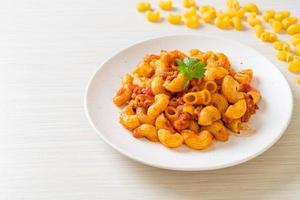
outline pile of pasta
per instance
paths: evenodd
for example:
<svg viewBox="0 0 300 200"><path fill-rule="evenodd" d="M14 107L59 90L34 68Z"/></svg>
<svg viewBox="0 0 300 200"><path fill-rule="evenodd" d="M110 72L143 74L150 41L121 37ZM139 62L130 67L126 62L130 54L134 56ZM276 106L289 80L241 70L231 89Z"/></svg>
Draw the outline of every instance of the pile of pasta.
<svg viewBox="0 0 300 200"><path fill-rule="evenodd" d="M215 53L211 51L203 52L197 49L191 49L188 55L178 50L170 51L161 51L159 55L152 54L146 55L133 72L133 75L125 74L122 80L122 85L114 97L113 101L115 105L124 107L120 115L120 123L129 130L133 132L133 136L137 138L144 137L151 141L156 142L158 141L167 147L174 148L184 144L193 149L201 150L210 146L214 139L220 141L224 142L228 140L229 134L228 129L237 134L244 130L249 119L252 115L256 113L261 96L259 91L250 84L253 78L253 71L250 69L239 71L232 70L230 62L226 55L219 53ZM178 72L177 59L183 60L189 56L196 59L204 63L206 71L203 77L186 80L184 74Z"/></svg>
<svg viewBox="0 0 300 200"><path fill-rule="evenodd" d="M183 12L176 12L182 9L174 9L173 0L158 0L158 8L160 9L153 8L149 2L145 1L138 2L136 6L137 11L141 12L145 12L146 19L150 22L155 23L161 22L165 18L167 22L173 25L184 25L189 28L196 29L208 23L214 24L218 28L224 30L229 30L233 29L237 31L245 30L245 25L248 24L249 29L253 31L258 39L264 42L273 44L273 47L276 51L276 58L281 61L288 63L287 67L289 72L300 75L300 24L297 17L293 16L290 11L284 10L276 11L272 9L261 11L257 4L251 2L241 5L238 0L226 0L226 10L220 10L211 5L197 5L196 0L182 0ZM280 34L287 34L291 36L290 44L286 41L279 39ZM164 12L168 12L166 16L162 18L160 10ZM299 75L296 82L300 84L300 77Z"/></svg>

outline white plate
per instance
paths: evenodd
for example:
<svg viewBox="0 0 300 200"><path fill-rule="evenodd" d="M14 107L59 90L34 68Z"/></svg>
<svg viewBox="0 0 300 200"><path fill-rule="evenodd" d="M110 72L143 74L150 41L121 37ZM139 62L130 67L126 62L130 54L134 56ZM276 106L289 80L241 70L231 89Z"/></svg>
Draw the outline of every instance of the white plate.
<svg viewBox="0 0 300 200"><path fill-rule="evenodd" d="M262 55L247 46L241 44L234 41L204 36L188 35L179 35L156 38L135 44L121 51L106 61L98 70L89 82L85 98L85 108L89 121L103 139L105 141L119 152L137 161L153 166L167 169L193 171L194 170L208 170L222 168L239 164L257 156L269 148L281 137L288 125L292 114L293 104L293 100L290 88L286 80L273 64ZM253 68L255 77L253 85L261 91L262 97L257 114L251 118L250 125L256 129L256 133L247 137L238 136L231 134L228 142L214 142L213 146L204 151L198 151L190 149L184 146L176 149L169 149L158 143L153 143L143 139L136 139L132 137L131 133L119 124L119 117L120 109L115 106L112 102L113 96L120 86L122 74L129 73L133 70L145 54L154 53L158 53L162 50L171 50L178 49L186 52L192 48L197 48L204 51L209 50L225 53L230 59L235 69Z"/></svg>

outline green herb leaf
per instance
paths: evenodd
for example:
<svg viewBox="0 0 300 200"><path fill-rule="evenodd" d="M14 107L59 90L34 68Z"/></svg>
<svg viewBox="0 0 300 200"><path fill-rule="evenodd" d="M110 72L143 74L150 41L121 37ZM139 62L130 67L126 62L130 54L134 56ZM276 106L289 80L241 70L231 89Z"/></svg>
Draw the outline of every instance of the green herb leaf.
<svg viewBox="0 0 300 200"><path fill-rule="evenodd" d="M184 74L186 82L193 78L199 78L203 77L206 70L205 65L206 67L206 64L195 58L188 57L183 60L183 61L179 59L176 60L177 66L178 64L178 69L179 73Z"/></svg>

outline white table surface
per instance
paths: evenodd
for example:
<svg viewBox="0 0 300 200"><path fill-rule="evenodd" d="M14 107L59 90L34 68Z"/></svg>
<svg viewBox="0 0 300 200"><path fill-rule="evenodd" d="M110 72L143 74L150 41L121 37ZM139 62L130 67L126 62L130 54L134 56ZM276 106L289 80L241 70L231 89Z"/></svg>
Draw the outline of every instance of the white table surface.
<svg viewBox="0 0 300 200"><path fill-rule="evenodd" d="M206 25L198 30L190 30L183 27L172 26L166 23L152 24L145 21L143 15L135 11L135 1L115 0L111 1L93 0L35 0L13 1L6 0L0 3L0 119L0 200L26 199L31 200L65 199L128 199L133 200L168 199L172 200L183 199L189 200L198 199L300 199L300 86L295 83L296 75L287 72L286 65L276 60L274 51L271 46L258 41L250 30L245 32L221 31L212 26ZM286 132L277 144L262 155L241 165L220 170L201 172L180 172L158 169L140 164L121 155L103 142L89 124L84 114L83 99L85 88L89 78L104 60L117 51L133 43L156 36L181 33L204 34L234 39L253 47L271 60L280 70L288 80L293 91L295 101L293 118ZM300 18L300 0L257 1L262 9L287 9ZM220 8L224 5L223 1L202 0L202 4L210 2ZM175 1L178 6L181 1Z"/></svg>

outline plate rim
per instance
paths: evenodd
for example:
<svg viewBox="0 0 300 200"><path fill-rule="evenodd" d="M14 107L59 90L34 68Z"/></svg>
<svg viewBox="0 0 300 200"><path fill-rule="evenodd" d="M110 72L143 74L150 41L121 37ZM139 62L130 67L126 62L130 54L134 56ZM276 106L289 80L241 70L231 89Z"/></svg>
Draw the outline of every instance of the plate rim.
<svg viewBox="0 0 300 200"><path fill-rule="evenodd" d="M277 68L275 64L262 54L252 47L235 40L227 38L223 38L214 36L210 36L203 34L169 34L156 37L153 37L135 42L125 47L118 50L111 55L102 62L92 74L85 89L84 98L84 106L85 114L90 124L103 141L109 145L118 152L123 155L133 160L146 165L158 168L170 170L181 171L205 171L221 169L230 167L238 165L248 161L262 154L276 144L285 132L289 125L291 121L294 109L294 99L292 91L290 86L287 80L281 71ZM138 158L123 150L113 143L108 140L97 128L92 119L89 113L87 100L90 86L96 76L96 74L102 70L104 65L108 62L114 57L126 50L142 43L149 42L159 39L169 38L171 37L203 37L220 40L220 39L229 41L227 42L237 43L242 46L244 46L254 51L259 54L272 64L272 70L278 70L279 74L286 84L288 89L288 94L290 101L289 117L287 123L281 128L280 132L275 139L261 150L252 155L236 161L230 163L219 165L212 167L194 167L190 168L184 167L174 167L157 164L150 161L146 161Z"/></svg>

